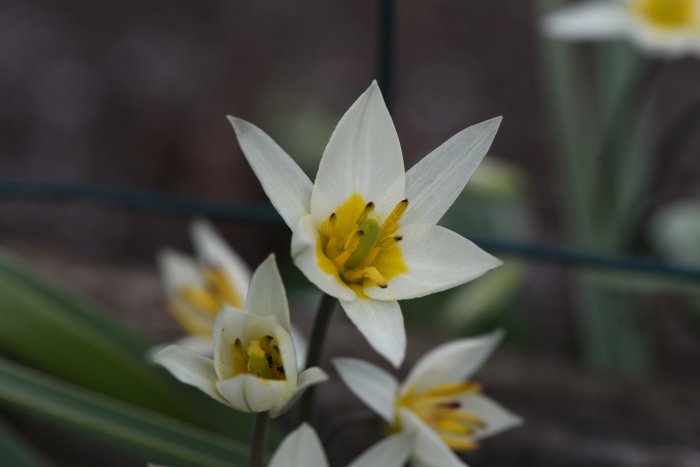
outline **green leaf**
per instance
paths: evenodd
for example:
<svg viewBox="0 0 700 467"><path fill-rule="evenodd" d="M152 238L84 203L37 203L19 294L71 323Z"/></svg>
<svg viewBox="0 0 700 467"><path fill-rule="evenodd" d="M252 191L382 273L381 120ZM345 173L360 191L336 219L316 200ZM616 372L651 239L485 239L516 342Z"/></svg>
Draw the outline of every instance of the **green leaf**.
<svg viewBox="0 0 700 467"><path fill-rule="evenodd" d="M10 428L7 424L0 420L0 458L4 465L16 467L53 467L53 465L34 449L22 438Z"/></svg>
<svg viewBox="0 0 700 467"><path fill-rule="evenodd" d="M249 417L233 411L222 413L220 405L196 389L184 386L160 368L147 360L145 354L150 345L142 338L104 311L70 293L54 287L19 266L5 255L0 254L0 349L24 362L68 381L133 404L169 415L206 428L213 428L242 439L248 435L250 424Z"/></svg>
<svg viewBox="0 0 700 467"><path fill-rule="evenodd" d="M212 467L245 465L247 448L240 442L186 424L182 422L63 382L20 366L0 358L0 401L59 424L76 430L84 435L124 449L145 461L188 467Z"/></svg>

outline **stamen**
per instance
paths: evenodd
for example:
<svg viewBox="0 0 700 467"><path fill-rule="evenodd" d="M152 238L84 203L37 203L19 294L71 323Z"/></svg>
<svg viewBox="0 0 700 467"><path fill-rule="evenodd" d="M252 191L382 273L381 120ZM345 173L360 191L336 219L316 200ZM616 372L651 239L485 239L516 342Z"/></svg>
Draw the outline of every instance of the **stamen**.
<svg viewBox="0 0 700 467"><path fill-rule="evenodd" d="M384 222L382 226L382 237L390 234L394 232L398 228L400 219L406 210L408 206L408 201L409 200L405 199L398 203L389 215Z"/></svg>
<svg viewBox="0 0 700 467"><path fill-rule="evenodd" d="M385 249L389 248L393 246L402 240L403 240L403 236L401 235L396 235L392 236L389 236L383 239L380 243L380 247Z"/></svg>
<svg viewBox="0 0 700 467"><path fill-rule="evenodd" d="M335 212L330 215L328 224L329 232L329 236L333 238L337 237L337 217Z"/></svg>
<svg viewBox="0 0 700 467"><path fill-rule="evenodd" d="M471 434L474 430L451 419L447 418L444 418L439 420L436 424L436 428L441 432L447 432L451 434L466 435Z"/></svg>
<svg viewBox="0 0 700 467"><path fill-rule="evenodd" d="M358 266L360 268L364 268L372 264L381 250L381 246L375 246L370 252L367 256Z"/></svg>
<svg viewBox="0 0 700 467"><path fill-rule="evenodd" d="M388 283L387 281L377 269L377 268L371 266L364 269L364 273L366 278L367 278L382 288L386 288Z"/></svg>
<svg viewBox="0 0 700 467"><path fill-rule="evenodd" d="M179 289L179 295L187 302L191 305L199 309L212 313L217 313L220 309L222 304L217 300L215 296L198 287L191 286L187 286Z"/></svg>
<svg viewBox="0 0 700 467"><path fill-rule="evenodd" d="M345 243L343 249L347 251L353 252L357 247L362 237L366 233L362 230L356 230L353 234L349 236L349 237Z"/></svg>
<svg viewBox="0 0 700 467"><path fill-rule="evenodd" d="M374 210L375 206L374 202L369 201L361 213L358 217L356 221L356 224L360 225L361 224L365 221L370 213Z"/></svg>
<svg viewBox="0 0 700 467"><path fill-rule="evenodd" d="M351 256L351 252L346 250L347 251L344 251L339 255L335 258L334 257L333 262L338 269L339 270L345 269L344 268L346 263L350 257Z"/></svg>
<svg viewBox="0 0 700 467"><path fill-rule="evenodd" d="M469 424L477 427L482 428L486 427L486 422L482 419L470 413L460 410L455 411L449 411L449 417ZM444 412L438 411L440 413Z"/></svg>

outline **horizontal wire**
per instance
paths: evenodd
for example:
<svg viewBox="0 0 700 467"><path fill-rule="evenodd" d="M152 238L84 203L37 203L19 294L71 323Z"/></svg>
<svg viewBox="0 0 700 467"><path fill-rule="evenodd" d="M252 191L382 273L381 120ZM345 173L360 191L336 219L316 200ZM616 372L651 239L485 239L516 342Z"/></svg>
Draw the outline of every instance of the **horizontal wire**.
<svg viewBox="0 0 700 467"><path fill-rule="evenodd" d="M285 222L269 204L231 202L126 188L112 188L96 185L79 183L14 180L0 180L0 198L23 201L30 200L69 202L88 202L132 210L194 217L198 216L225 221L283 227ZM655 275L687 280L700 281L700 269L676 265L670 265L656 260L632 257L606 255L570 248L507 240L466 234L472 241L482 248L490 252L561 264Z"/></svg>

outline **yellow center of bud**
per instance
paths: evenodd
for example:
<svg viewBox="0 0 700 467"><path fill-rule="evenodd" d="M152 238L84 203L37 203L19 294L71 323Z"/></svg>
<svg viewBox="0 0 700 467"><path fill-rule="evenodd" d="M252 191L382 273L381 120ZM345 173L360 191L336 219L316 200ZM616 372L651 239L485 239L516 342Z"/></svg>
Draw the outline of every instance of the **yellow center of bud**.
<svg viewBox="0 0 700 467"><path fill-rule="evenodd" d="M365 297L363 288L372 286L386 287L390 279L408 271L398 244L402 239L401 235L396 234L400 220L408 205L407 199L399 202L388 216L382 220L374 213L375 207L373 202L366 202L359 194L355 193L349 197L347 201L332 213L319 229L320 240L317 244L317 261L322 270L335 276L339 282L351 288L361 297Z"/></svg>
<svg viewBox="0 0 700 467"><path fill-rule="evenodd" d="M461 409L460 397L481 391L480 384L469 382L459 382L457 383L449 383L437 386L430 391L418 395L406 394L398 403L399 408L403 407L410 410L435 430L444 442L451 448L458 451L472 451L478 449L478 445L474 440L472 436L475 430L482 429L486 426L485 422L477 416Z"/></svg>
<svg viewBox="0 0 700 467"><path fill-rule="evenodd" d="M201 271L204 285L189 285L181 287L177 292L177 297L188 306L198 312L201 316L195 317L178 307L178 301L173 301L168 305L171 313L181 327L190 334L210 338L213 320L226 304L238 308L243 308L243 300L224 271L214 267L204 267Z"/></svg>
<svg viewBox="0 0 700 467"><path fill-rule="evenodd" d="M231 350L233 354L233 361L232 378L244 373L251 374L259 378L273 380L286 380L284 367L279 348L275 340L272 336L266 335L256 340L252 340L246 348L238 338L231 346Z"/></svg>
<svg viewBox="0 0 700 467"><path fill-rule="evenodd" d="M693 27L697 22L696 0L633 0L631 4L632 11L644 20L659 28L668 30Z"/></svg>

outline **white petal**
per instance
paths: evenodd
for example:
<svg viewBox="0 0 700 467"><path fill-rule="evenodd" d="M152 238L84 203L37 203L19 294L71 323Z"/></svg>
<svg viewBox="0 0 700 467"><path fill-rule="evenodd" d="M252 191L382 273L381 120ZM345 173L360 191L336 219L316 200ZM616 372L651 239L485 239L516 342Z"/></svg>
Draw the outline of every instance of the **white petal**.
<svg viewBox="0 0 700 467"><path fill-rule="evenodd" d="M270 409L270 417L274 418L286 412L303 394L310 386L325 382L329 379L324 371L317 367L312 367L305 370L299 375L298 381L298 385L291 396L286 401L282 401Z"/></svg>
<svg viewBox="0 0 700 467"><path fill-rule="evenodd" d="M295 228L299 218L309 212L312 188L312 183L301 169L270 137L257 127L246 121L229 116L229 120L235 131L244 154L274 207L291 229Z"/></svg>
<svg viewBox="0 0 700 467"><path fill-rule="evenodd" d="M411 460L411 465L423 467L464 467L468 466L458 458L455 454L439 437L435 431L425 424L416 416L410 411L406 409L401 409L399 413L400 422L404 430L414 434L415 435Z"/></svg>
<svg viewBox="0 0 700 467"><path fill-rule="evenodd" d="M247 347L251 341L267 335L274 337L279 348L287 380L295 388L297 383L297 362L296 353L293 341L288 332L276 321L270 318L265 318L229 307L225 307L219 314L214 324L213 341L215 370L221 381L231 376L233 369L233 354L230 347L235 343L236 339L240 339L243 346Z"/></svg>
<svg viewBox="0 0 700 467"><path fill-rule="evenodd" d="M501 261L487 253L467 239L443 227L429 224L413 224L401 228L398 233L404 237L399 245L408 270L409 271L389 280L387 288L374 287L365 289L366 295L381 300L399 300L420 297L448 289L475 279L492 269L500 265Z"/></svg>
<svg viewBox="0 0 700 467"><path fill-rule="evenodd" d="M321 442L316 433L308 424L304 423L292 432L288 434L279 446L267 467L327 467L328 463Z"/></svg>
<svg viewBox="0 0 700 467"><path fill-rule="evenodd" d="M310 282L327 294L343 300L354 300L357 296L351 289L340 283L337 275L332 275L322 270L319 265L317 253L317 247L316 243L320 240L314 219L311 215L306 215L300 220L298 226L293 231L291 250L293 260L295 264L304 274Z"/></svg>
<svg viewBox="0 0 700 467"><path fill-rule="evenodd" d="M460 410L474 414L486 422L486 428L478 430L473 435L474 439L479 440L502 432L522 424L522 418L512 413L504 408L488 397L480 394L469 394L459 398L461 406Z"/></svg>
<svg viewBox="0 0 700 467"><path fill-rule="evenodd" d="M172 345L185 348L205 357L212 358L213 352L212 340L194 336L185 336L173 342L154 346L147 350L146 357L150 360L155 361L155 356L162 350Z"/></svg>
<svg viewBox="0 0 700 467"><path fill-rule="evenodd" d="M390 115L383 100L377 83L373 82L344 115L335 129L324 152L314 184L311 200L311 211L318 223L322 222L354 193L359 193L368 201L374 201L378 213L388 214L405 196L405 173L399 140Z"/></svg>
<svg viewBox="0 0 700 467"><path fill-rule="evenodd" d="M198 257L203 263L220 268L224 271L234 287L237 294L244 300L248 291L251 275L250 270L246 264L240 257L220 236L209 222L203 220L199 220L192 223L191 228L191 234Z"/></svg>
<svg viewBox="0 0 700 467"><path fill-rule="evenodd" d="M157 261L160 275L167 293L171 296L184 286L199 286L203 285L203 279L198 264L189 256L171 249L166 248L158 252Z"/></svg>
<svg viewBox="0 0 700 467"><path fill-rule="evenodd" d="M197 387L211 397L223 403L226 403L216 388L216 382L217 378L215 373L213 360L200 355L186 348L175 346L169 346L155 355L154 361L163 366L180 381L186 384Z"/></svg>
<svg viewBox="0 0 700 467"><path fill-rule="evenodd" d="M264 380L250 374L242 374L233 378L218 382L216 386L221 396L225 398L231 406L240 411L257 413L267 411L282 401L286 401L293 393L293 386L288 381L272 380Z"/></svg>
<svg viewBox="0 0 700 467"><path fill-rule="evenodd" d="M353 393L386 421L392 425L395 420L395 404L398 393L398 383L396 379L384 370L372 364L361 360L350 358L335 358L333 363L343 382Z"/></svg>
<svg viewBox="0 0 700 467"><path fill-rule="evenodd" d="M390 436L370 448L349 465L348 467L400 467L404 466L411 454L412 449L413 437L412 433L401 433L399 434Z"/></svg>
<svg viewBox="0 0 700 467"><path fill-rule="evenodd" d="M542 25L544 34L552 38L568 40L588 40L605 39L617 37L625 32L628 23L627 14L621 6L612 1L589 0L584 2L568 5L557 9L545 16Z"/></svg>
<svg viewBox="0 0 700 467"><path fill-rule="evenodd" d="M374 349L396 367L400 366L405 356L406 337L402 313L398 303L394 301L382 301L370 299L359 299L352 301L340 300L341 305L350 319Z"/></svg>
<svg viewBox="0 0 700 467"><path fill-rule="evenodd" d="M275 257L272 253L256 270L253 275L245 307L246 311L264 318L270 318L275 320L288 332L290 332L290 327L289 308L284 285L275 261Z"/></svg>
<svg viewBox="0 0 700 467"><path fill-rule="evenodd" d="M419 394L441 384L460 381L467 379L476 372L496 348L503 336L503 332L499 330L477 338L465 338L449 342L439 346L424 355L414 366L400 389L402 394L410 390L415 394Z"/></svg>
<svg viewBox="0 0 700 467"><path fill-rule="evenodd" d="M502 118L498 117L472 126L456 134L413 166L406 174L406 197L409 202L409 207L401 220L402 224L424 223L433 224L438 222L459 195L489 149L494 139Z"/></svg>

